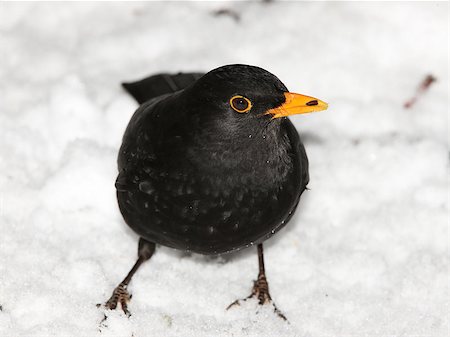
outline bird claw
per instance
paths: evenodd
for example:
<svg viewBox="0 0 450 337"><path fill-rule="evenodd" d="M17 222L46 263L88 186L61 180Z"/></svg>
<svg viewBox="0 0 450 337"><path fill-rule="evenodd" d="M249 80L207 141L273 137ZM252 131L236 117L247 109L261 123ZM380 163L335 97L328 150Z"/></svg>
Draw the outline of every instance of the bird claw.
<svg viewBox="0 0 450 337"><path fill-rule="evenodd" d="M243 301L245 301L249 298L247 297L248 298L238 299L236 300L230 304L226 307L226 310L228 310L234 306L238 305L239 306L240 306L240 302Z"/></svg>
<svg viewBox="0 0 450 337"><path fill-rule="evenodd" d="M117 309L119 302L123 312L129 317L131 314L128 309L127 305L131 298L131 296L127 290L127 285L120 283L114 290L111 296L108 300L104 305L106 309L114 310Z"/></svg>
<svg viewBox="0 0 450 337"><path fill-rule="evenodd" d="M258 304L261 305L272 304L275 313L281 318L286 321L288 321L284 314L280 311L272 300L269 292L268 285L265 275L259 275L257 280L255 281L253 286L252 293L247 297L242 299L238 299L231 303L226 309L227 310L237 305L239 306L241 303L247 301L248 299L255 298L258 300Z"/></svg>

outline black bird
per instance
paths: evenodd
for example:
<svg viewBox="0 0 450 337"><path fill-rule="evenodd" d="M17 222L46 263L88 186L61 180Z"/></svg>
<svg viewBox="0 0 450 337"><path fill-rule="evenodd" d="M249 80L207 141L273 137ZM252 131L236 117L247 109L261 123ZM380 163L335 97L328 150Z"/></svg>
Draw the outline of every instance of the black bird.
<svg viewBox="0 0 450 337"><path fill-rule="evenodd" d="M228 65L213 70L205 74L189 73L155 75L138 82L124 84L125 89L142 104L134 114L125 132L118 158L119 174L116 183L118 204L125 221L140 237L137 262L106 303L106 308L115 309L120 302L123 311L128 314L127 303L130 298L127 287L133 275L144 261L148 260L154 253L156 244L202 254L222 254L257 245L259 261L259 274L250 297L256 297L260 304L270 303L271 299L265 274L262 243L286 225L296 208L309 180L308 161L304 147L295 128L286 116L327 109L327 104L315 98L288 92L286 86L275 76L262 68L246 65ZM283 318L283 314L274 306L275 311Z"/></svg>

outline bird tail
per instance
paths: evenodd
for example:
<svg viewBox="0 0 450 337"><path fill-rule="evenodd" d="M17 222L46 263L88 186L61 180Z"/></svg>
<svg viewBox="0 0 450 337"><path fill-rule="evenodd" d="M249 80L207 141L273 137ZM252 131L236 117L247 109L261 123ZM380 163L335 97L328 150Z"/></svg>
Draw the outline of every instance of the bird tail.
<svg viewBox="0 0 450 337"><path fill-rule="evenodd" d="M198 80L201 76L205 75L202 73L179 73L174 75L168 74L159 74L151 76L135 82L122 83L122 85L127 92L136 99L139 104L141 104L155 97L181 90L187 87Z"/></svg>

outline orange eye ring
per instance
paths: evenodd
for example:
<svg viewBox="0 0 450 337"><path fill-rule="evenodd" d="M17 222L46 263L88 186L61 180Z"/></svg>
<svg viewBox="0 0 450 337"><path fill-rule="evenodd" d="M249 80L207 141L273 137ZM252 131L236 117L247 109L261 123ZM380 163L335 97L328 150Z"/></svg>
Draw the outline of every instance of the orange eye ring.
<svg viewBox="0 0 450 337"><path fill-rule="evenodd" d="M252 105L251 101L247 98L243 96L239 95L236 95L231 98L229 102L231 107L237 112L240 113L245 113L249 111L252 107Z"/></svg>

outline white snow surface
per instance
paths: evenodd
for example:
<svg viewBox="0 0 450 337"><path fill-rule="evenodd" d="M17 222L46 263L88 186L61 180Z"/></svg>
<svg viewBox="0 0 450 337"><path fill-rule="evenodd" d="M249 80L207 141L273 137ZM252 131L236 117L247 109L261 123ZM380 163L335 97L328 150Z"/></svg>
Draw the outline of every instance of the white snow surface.
<svg viewBox="0 0 450 337"><path fill-rule="evenodd" d="M0 336L15 337L52 336L209 336L449 336L449 266L448 195L449 179L448 102L448 3L279 2L264 4L255 2L49 3L2 3L0 12ZM229 63L243 63L261 66L277 75L291 91L315 96L329 103L328 111L292 117L304 141L310 160L311 181L292 222L265 244L266 269L273 300L289 319L288 324L275 315L270 306L260 307L252 300L226 311L230 302L248 295L257 273L256 247L232 255L212 258L158 246L154 257L143 265L131 283L130 319L120 311L108 311L95 305L105 301L136 260L138 237L123 222L115 198L116 159L123 132L137 105L121 88L119 82L136 80L156 72L205 71ZM427 73L438 79L410 110L403 107ZM241 14L239 23L229 16L215 16L211 13L225 7Z"/></svg>

